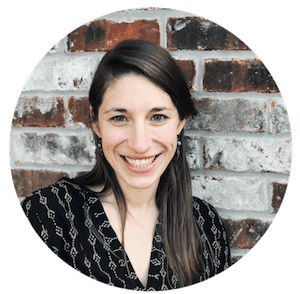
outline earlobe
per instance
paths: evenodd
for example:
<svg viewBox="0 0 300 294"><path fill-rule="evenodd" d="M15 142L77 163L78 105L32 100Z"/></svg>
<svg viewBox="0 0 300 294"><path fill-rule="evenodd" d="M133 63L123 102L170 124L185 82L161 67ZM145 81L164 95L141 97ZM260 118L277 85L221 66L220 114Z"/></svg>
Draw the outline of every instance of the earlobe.
<svg viewBox="0 0 300 294"><path fill-rule="evenodd" d="M181 121L180 122L177 129L177 135L179 135L184 127L186 122L186 119L184 119Z"/></svg>

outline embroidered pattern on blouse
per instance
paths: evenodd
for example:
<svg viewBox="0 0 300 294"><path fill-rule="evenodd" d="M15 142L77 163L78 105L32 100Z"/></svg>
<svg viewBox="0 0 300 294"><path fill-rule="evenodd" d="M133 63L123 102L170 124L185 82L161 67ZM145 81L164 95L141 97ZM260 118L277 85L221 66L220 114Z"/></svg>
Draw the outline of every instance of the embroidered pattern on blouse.
<svg viewBox="0 0 300 294"><path fill-rule="evenodd" d="M164 250L163 239L160 233L161 223L157 221L152 245L147 287L142 286L127 256L127 260L124 259L122 247L108 220L98 196L80 186L75 180L63 178L55 184L39 190L29 195L22 203L23 209L34 228L41 238L52 250L56 254L74 268L96 280L118 287L136 290L164 290L178 288L178 281L168 266L167 257ZM230 251L224 226L221 219L214 208L206 202L194 197L193 204L194 214L198 227L202 244L202 254L205 264L205 273L199 278L199 282L205 280L226 269L230 266Z"/></svg>

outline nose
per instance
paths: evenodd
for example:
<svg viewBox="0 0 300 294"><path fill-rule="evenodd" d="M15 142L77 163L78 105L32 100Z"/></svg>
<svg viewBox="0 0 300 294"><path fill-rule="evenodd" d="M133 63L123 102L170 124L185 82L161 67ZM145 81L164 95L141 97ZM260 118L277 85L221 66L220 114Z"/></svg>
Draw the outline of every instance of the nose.
<svg viewBox="0 0 300 294"><path fill-rule="evenodd" d="M150 133L148 129L147 125L143 124L144 123L139 123L134 126L130 131L128 142L129 147L136 153L143 154L141 153L146 153L146 151L150 148L152 140L151 139Z"/></svg>

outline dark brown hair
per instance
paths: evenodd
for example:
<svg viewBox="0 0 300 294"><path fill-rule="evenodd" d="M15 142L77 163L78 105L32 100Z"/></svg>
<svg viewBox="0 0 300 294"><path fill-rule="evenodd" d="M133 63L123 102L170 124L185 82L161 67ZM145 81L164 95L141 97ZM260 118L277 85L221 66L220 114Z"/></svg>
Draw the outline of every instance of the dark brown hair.
<svg viewBox="0 0 300 294"><path fill-rule="evenodd" d="M193 204L190 173L185 155L184 135L183 130L179 136L182 142L179 156L175 155L161 177L156 196L156 203L162 224L162 234L167 260L173 272L177 278L181 287L198 282L201 275L204 271L203 257L201 253L201 243L196 223L193 216ZM178 111L180 120L196 113L191 96L182 72L168 52L159 46L147 41L139 40L126 40L121 42L105 55L101 61L95 74L89 93L89 101L92 108L91 115L93 121L97 121L99 108L102 102L102 98L108 86L118 79L129 74L143 75L167 93L171 98ZM113 190L120 212L124 237L124 229L127 210L125 198L116 177L115 173L101 152L96 147L96 163L91 172L78 179L86 185L104 184L103 193L111 189ZM94 132L95 143L97 147L99 139ZM123 237L122 245L124 245Z"/></svg>

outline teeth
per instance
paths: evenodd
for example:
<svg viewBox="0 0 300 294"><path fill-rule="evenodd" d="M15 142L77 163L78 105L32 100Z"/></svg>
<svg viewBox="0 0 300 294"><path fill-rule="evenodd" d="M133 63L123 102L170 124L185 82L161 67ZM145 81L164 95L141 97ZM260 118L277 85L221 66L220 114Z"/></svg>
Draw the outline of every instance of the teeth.
<svg viewBox="0 0 300 294"><path fill-rule="evenodd" d="M126 161L131 165L135 167L142 168L143 168L149 165L154 161L155 157L156 156L149 158L140 160L138 159L131 159L127 157L125 157Z"/></svg>

